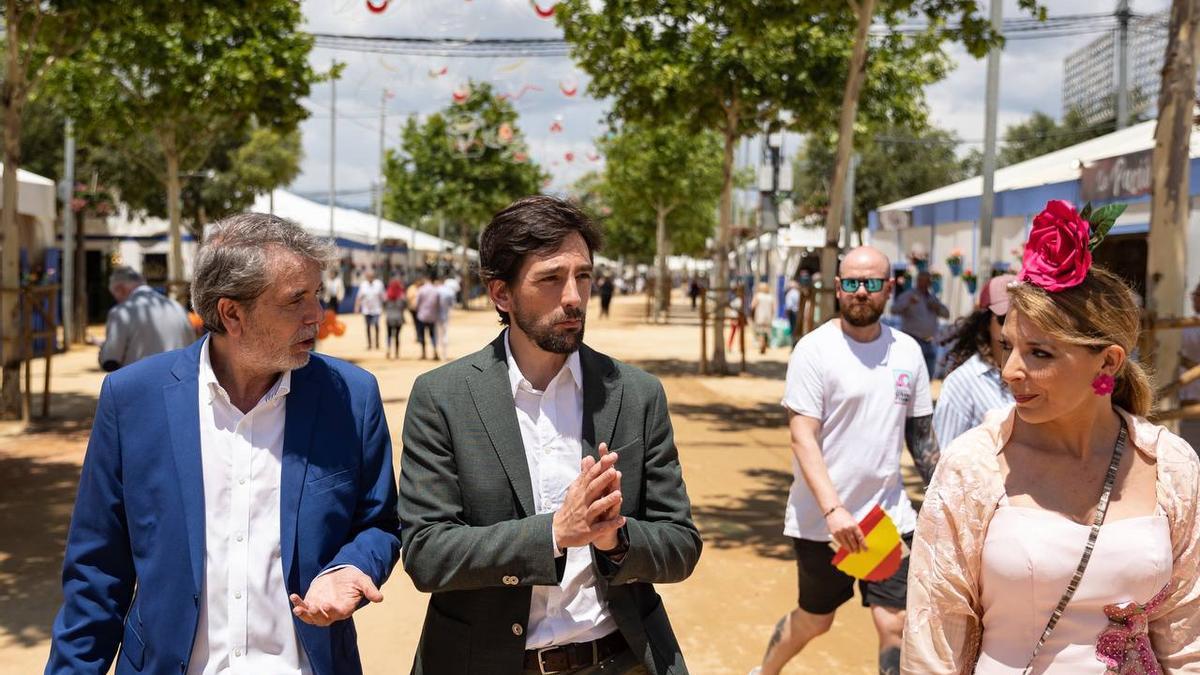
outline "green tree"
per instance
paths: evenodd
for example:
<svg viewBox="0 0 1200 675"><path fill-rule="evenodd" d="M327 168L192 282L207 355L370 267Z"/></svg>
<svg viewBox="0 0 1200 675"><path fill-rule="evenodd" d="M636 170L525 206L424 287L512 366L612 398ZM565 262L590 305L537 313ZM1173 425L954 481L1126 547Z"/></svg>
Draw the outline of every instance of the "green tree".
<svg viewBox="0 0 1200 675"><path fill-rule="evenodd" d="M1061 124L1045 113L1036 110L1028 120L1007 127L1003 136L1003 141L998 158L998 166L1006 166L1028 160L1114 131L1116 127L1115 118L1090 125L1079 110L1072 109L1065 114Z"/></svg>
<svg viewBox="0 0 1200 675"><path fill-rule="evenodd" d="M869 211L885 204L959 181L966 177L962 163L956 156L957 136L951 132L935 128L892 127L859 137L859 164L856 171L855 187L856 195L852 220L860 242ZM806 213L827 213L837 145L835 134L811 134L795 161L796 190Z"/></svg>
<svg viewBox="0 0 1200 675"><path fill-rule="evenodd" d="M651 242L656 264L656 286L655 321L669 310L670 278L667 259L673 252L692 253L702 251L705 239L712 230L722 185L722 150L720 137L712 130L693 135L680 125L648 125L626 124L617 134L599 144L606 157L604 191L612 208L611 220L639 229L648 223L652 228Z"/></svg>
<svg viewBox="0 0 1200 675"><path fill-rule="evenodd" d="M715 3L698 0L613 0L595 8L590 0L566 0L557 6L555 15L580 66L591 76L590 91L595 97L612 99L614 117L626 122L650 124L684 123L690 131L712 130L719 133L723 142L722 192L715 244L717 289L729 286L728 252L731 240L735 149L739 139L779 123L781 112L790 111L792 127L802 131L828 127L837 114L837 100L845 82L844 71L854 44L854 25L844 14L819 11L826 5L818 0L730 0ZM897 122L923 117L922 86L943 74L946 59L896 37L880 40L879 54L891 55L871 62L873 78L865 84L864 118ZM725 374L726 361L721 331L726 313L723 302L715 307L713 369Z"/></svg>
<svg viewBox="0 0 1200 675"><path fill-rule="evenodd" d="M47 77L59 63L73 58L96 37L118 34L123 30L128 9L121 3L86 0L5 0L3 13L5 61L0 89L0 106L4 119L3 178L0 187L0 234L5 242L0 258L0 288L10 291L22 285L20 261L21 250L27 250L32 261L39 252L31 249L32 239L19 227L17 218L18 172L22 158L23 123L26 104L44 88ZM16 294L0 291L0 345L5 345L0 386L0 418L19 417L21 410L19 375L21 350L14 347L22 329ZM185 17L195 10L194 3L181 5L160 0L146 0L139 4L151 21L159 22L172 12Z"/></svg>
<svg viewBox="0 0 1200 675"><path fill-rule="evenodd" d="M169 277L174 285L182 282L181 234L183 177L203 171L214 149L227 139L244 136L255 125L287 135L308 115L300 101L319 78L307 62L314 38L301 30L303 16L296 0L248 0L198 3L196 11L176 14L163 22L139 3L125 7L121 31L97 36L60 74L59 85L86 134L128 162L162 178L170 227Z"/></svg>
<svg viewBox="0 0 1200 675"><path fill-rule="evenodd" d="M855 21L854 44L845 76L837 139L837 150L830 192L831 200L826 219L826 245L822 252L822 269L831 274L836 265L838 233L842 225L845 206L845 185L854 148L855 125L859 122L859 103L870 99L863 97L864 90L876 76L875 66L881 62L899 56L916 62L936 55L944 58L943 43L950 41L961 42L977 59L1003 40L983 15L980 0L825 0L824 9L834 14L847 15ZM880 48L871 46L870 31L878 22L892 28L915 16L923 16L930 28L912 41L910 50L892 55L884 54ZM832 294L821 294L820 305L822 316L832 316L833 298ZM1018 0L1019 6L1043 18L1046 10L1038 7L1036 0Z"/></svg>
<svg viewBox="0 0 1200 675"><path fill-rule="evenodd" d="M432 221L442 221L450 236L457 236L463 247L463 301L465 306L470 286L466 250L492 214L519 198L537 193L547 176L531 161L524 137L517 124L517 113L510 103L496 96L490 84L471 82L468 98L428 117L423 124L414 118L407 119L401 134L402 148L386 153L384 176L386 181L384 207L388 218L430 230Z"/></svg>

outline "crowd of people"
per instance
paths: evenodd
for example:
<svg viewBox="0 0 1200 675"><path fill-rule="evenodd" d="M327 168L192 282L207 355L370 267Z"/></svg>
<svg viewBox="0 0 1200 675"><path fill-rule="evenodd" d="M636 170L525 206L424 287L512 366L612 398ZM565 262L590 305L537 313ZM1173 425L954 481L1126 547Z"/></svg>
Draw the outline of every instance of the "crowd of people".
<svg viewBox="0 0 1200 675"><path fill-rule="evenodd" d="M654 585L687 580L701 555L663 386L655 377L587 347L584 337L589 296L605 292L592 263L602 241L597 226L569 202L542 196L522 199L495 215L479 240L481 273L503 328L489 345L417 377L407 400L399 478L394 474L388 422L374 377L357 366L313 351L325 303L341 301L345 286L323 274L333 255L329 245L274 215L246 214L219 223L197 254L191 301L207 335L185 347L124 364L103 382L66 547L61 605L46 673L132 673L361 673L352 614L380 594L397 561L430 600L411 673L586 674L688 673L681 646ZM783 397L794 475L781 525L796 559L797 607L778 621L755 673L776 674L816 638L834 628L836 612L858 592L876 630L880 674L1200 672L1200 461L1187 441L1145 418L1155 402L1150 380L1134 358L1141 312L1127 284L1091 261L1096 234L1072 206L1053 201L1035 221L1019 275L988 279L975 312L956 323L940 395L933 401L930 325L947 314L924 278L892 303L904 330L880 321L895 289L888 258L869 246L847 252L833 280L839 314L798 340L789 359ZM368 349L378 349L380 316L387 323L387 354L399 356L399 333L411 318L424 356L446 357L449 310L458 290L437 277L385 285L369 271L356 291L355 310L366 318ZM848 573L841 560L880 549L883 520L896 532L896 554L881 575ZM906 492L899 462L906 446L927 489L919 513ZM758 288L748 308L759 337L777 311L770 288ZM173 334L182 331L175 308L134 288L125 301L156 308ZM785 312L796 312L795 285L784 298Z"/></svg>

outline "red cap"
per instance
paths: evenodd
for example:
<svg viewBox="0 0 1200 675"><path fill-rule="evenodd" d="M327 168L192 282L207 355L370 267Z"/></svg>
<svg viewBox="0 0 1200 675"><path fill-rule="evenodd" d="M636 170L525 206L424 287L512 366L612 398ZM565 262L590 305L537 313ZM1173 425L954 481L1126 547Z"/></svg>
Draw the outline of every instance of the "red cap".
<svg viewBox="0 0 1200 675"><path fill-rule="evenodd" d="M1009 274L993 277L984 286L980 294L979 307L983 309L988 309L997 316L1004 316L1009 308L1009 300L1007 290L1008 284L1017 281L1017 276Z"/></svg>

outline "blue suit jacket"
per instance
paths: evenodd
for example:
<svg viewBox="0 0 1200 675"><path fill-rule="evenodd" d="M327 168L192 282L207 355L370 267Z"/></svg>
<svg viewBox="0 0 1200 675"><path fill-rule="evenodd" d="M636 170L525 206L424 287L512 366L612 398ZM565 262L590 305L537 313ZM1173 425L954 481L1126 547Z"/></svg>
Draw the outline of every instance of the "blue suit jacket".
<svg viewBox="0 0 1200 675"><path fill-rule="evenodd" d="M205 512L199 429L198 361L203 340L188 348L151 357L107 376L102 387L69 532L63 571L64 603L54 622L52 646L46 674L106 674L120 646L116 674L181 672L187 668L197 627L203 582L205 551ZM280 511L282 565L288 591L304 595L314 577L333 565L353 564L382 586L398 559L400 546L396 487L389 434L376 381L367 371L315 353L307 366L294 372L286 404ZM292 619L315 675L362 673L352 619L321 629Z"/></svg>

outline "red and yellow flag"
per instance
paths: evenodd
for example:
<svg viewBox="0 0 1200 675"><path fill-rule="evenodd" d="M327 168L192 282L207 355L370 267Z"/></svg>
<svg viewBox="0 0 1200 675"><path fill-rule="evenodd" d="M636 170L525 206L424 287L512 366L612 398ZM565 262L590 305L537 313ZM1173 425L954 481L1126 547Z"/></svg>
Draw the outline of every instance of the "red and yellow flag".
<svg viewBox="0 0 1200 675"><path fill-rule="evenodd" d="M860 527L864 534L866 550L851 554L847 548L841 548L832 559L833 564L841 571L855 578L875 582L882 581L890 577L899 569L903 554L903 547L900 535L893 521L880 506L876 505L860 523Z"/></svg>

